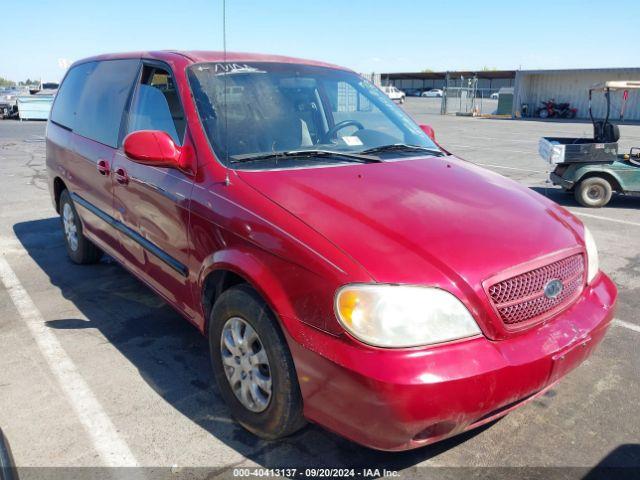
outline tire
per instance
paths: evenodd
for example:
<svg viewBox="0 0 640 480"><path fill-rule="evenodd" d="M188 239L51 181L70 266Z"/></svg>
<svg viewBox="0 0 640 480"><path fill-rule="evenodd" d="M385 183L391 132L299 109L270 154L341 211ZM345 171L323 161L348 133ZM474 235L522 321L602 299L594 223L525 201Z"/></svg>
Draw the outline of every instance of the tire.
<svg viewBox="0 0 640 480"><path fill-rule="evenodd" d="M539 113L539 117L543 119L544 119L548 118L549 114L548 110L546 109L541 109Z"/></svg>
<svg viewBox="0 0 640 480"><path fill-rule="evenodd" d="M209 321L209 344L213 370L220 393L235 419L246 429L261 438L271 440L288 436L303 427L306 423L302 414L303 404L294 364L285 340L274 315L264 301L252 288L245 284L233 287L223 292L214 304ZM248 327L257 335L247 349L247 343L237 342L235 338L241 338L246 342L247 337L253 337ZM270 392L265 402L267 389L262 388L268 378L270 382ZM252 387L246 389L245 401L242 399L243 381ZM266 354L267 364L254 362L264 362L262 351ZM236 336L233 327L239 324ZM256 394L251 393L255 387Z"/></svg>
<svg viewBox="0 0 640 480"><path fill-rule="evenodd" d="M88 239L84 236L81 222L67 189L60 194L60 217L64 235L66 249L69 257L75 264L90 264L97 263L104 253Z"/></svg>
<svg viewBox="0 0 640 480"><path fill-rule="evenodd" d="M590 177L580 182L578 186L575 187L575 198L579 204L585 207L596 208L601 208L608 204L612 196L613 190L611 184L605 179L601 177Z"/></svg>

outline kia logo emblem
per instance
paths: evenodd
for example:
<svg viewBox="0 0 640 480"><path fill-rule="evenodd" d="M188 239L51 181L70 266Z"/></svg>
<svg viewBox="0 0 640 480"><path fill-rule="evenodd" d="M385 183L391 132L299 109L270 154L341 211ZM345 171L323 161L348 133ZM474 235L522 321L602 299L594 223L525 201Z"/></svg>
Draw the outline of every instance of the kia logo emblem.
<svg viewBox="0 0 640 480"><path fill-rule="evenodd" d="M552 279L545 285L544 290L544 295L549 299L555 299L560 295L563 290L563 283L558 279Z"/></svg>

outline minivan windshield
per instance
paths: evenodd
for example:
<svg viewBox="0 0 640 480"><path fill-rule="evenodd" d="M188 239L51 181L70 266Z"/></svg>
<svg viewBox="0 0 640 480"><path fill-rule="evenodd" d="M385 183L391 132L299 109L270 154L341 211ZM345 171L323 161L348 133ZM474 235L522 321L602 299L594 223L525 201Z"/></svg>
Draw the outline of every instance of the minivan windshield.
<svg viewBox="0 0 640 480"><path fill-rule="evenodd" d="M391 100L375 86L355 73L331 68L298 64L261 62L257 63L201 63L188 68L188 78L203 127L218 159L232 168L291 168L329 163L339 163L377 161L406 156L427 155L442 155L441 151L427 135Z"/></svg>

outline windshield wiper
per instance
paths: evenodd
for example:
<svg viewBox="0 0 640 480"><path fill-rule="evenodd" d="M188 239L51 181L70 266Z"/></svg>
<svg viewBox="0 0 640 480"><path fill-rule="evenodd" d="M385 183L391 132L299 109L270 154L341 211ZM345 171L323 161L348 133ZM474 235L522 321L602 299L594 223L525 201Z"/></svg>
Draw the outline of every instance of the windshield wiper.
<svg viewBox="0 0 640 480"><path fill-rule="evenodd" d="M444 152L432 148L424 147L416 145L411 145L399 143L395 144L392 144L380 146L361 151L358 153L365 154L370 154L387 152L398 151L424 151L429 153L435 156L444 156Z"/></svg>
<svg viewBox="0 0 640 480"><path fill-rule="evenodd" d="M382 162L382 160L359 153L340 152L336 151L322 150L290 150L292 151L275 152L263 154L235 156L229 161L232 163L239 163L282 158L310 158L310 159L331 157L355 161L362 163L375 163Z"/></svg>

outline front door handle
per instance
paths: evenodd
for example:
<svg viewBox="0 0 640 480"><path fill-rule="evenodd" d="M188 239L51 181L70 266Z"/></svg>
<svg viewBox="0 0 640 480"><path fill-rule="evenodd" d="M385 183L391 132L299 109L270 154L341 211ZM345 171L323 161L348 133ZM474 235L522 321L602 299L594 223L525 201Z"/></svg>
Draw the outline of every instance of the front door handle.
<svg viewBox="0 0 640 480"><path fill-rule="evenodd" d="M122 168L119 168L115 171L114 176L117 182L124 185L129 183L129 177L126 171Z"/></svg>
<svg viewBox="0 0 640 480"><path fill-rule="evenodd" d="M108 176L110 172L110 168L109 163L107 160L101 159L97 161L97 169L100 175L107 176Z"/></svg>

